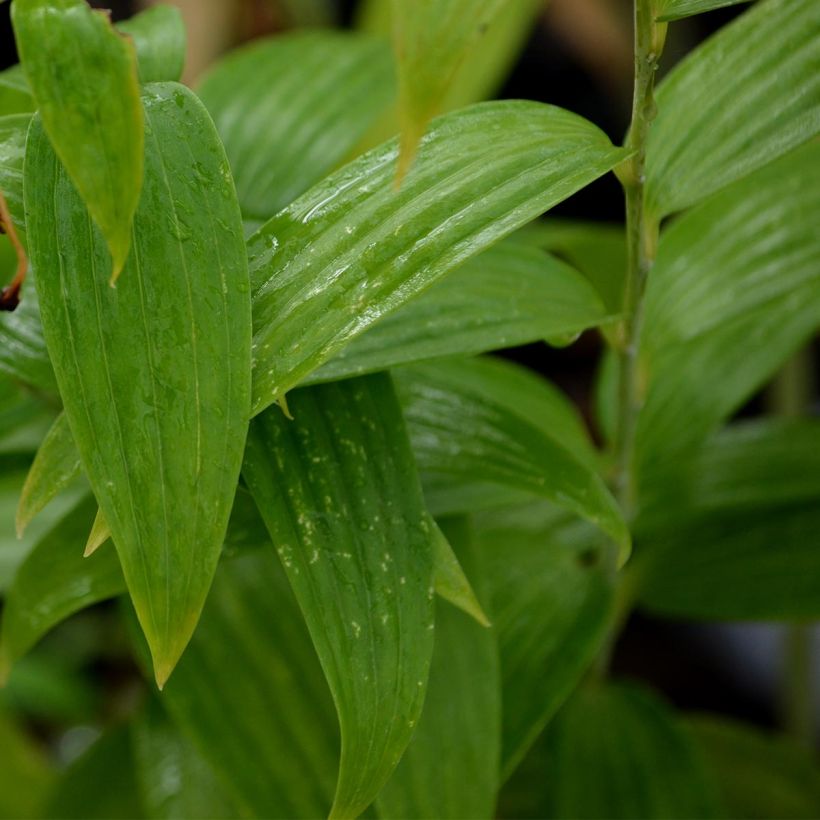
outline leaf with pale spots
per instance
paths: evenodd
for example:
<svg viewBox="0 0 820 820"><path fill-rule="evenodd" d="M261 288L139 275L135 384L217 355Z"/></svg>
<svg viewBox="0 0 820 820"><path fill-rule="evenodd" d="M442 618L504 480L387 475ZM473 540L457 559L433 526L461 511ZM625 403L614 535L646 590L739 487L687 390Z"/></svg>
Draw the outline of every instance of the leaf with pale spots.
<svg viewBox="0 0 820 820"><path fill-rule="evenodd" d="M433 644L433 536L400 410L389 376L382 374L295 391L287 398L295 421L288 421L277 407L258 416L251 424L243 474L262 514L306 620L336 704L342 736L341 763L332 817L354 817L368 807L388 778L410 740L423 703Z"/></svg>

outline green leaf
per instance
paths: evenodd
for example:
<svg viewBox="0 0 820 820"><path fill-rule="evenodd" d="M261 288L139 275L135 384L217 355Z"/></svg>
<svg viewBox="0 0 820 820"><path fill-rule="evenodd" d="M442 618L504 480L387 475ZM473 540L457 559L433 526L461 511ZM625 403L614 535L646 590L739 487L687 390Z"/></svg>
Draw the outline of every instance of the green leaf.
<svg viewBox="0 0 820 820"><path fill-rule="evenodd" d="M617 505L595 469L590 445L567 401L541 380L501 361L479 360L449 360L395 370L398 387L418 466L425 478L425 486L459 485L464 483L497 484L547 498L593 523L627 550L630 536Z"/></svg>
<svg viewBox="0 0 820 820"><path fill-rule="evenodd" d="M107 243L111 256L108 272L115 281L127 260L131 241L131 226L139 200L143 177L144 132L143 109L140 103L134 44L113 30L106 14L92 10L84 0L16 0L12 5L12 18L18 50L39 111L43 126L56 152Z"/></svg>
<svg viewBox="0 0 820 820"><path fill-rule="evenodd" d="M658 114L649 133L646 162L646 207L657 219L689 206L783 154L820 132L820 53L816 47L816 33L820 27L820 5L814 0L762 0L687 56L661 83L656 94Z"/></svg>
<svg viewBox="0 0 820 820"><path fill-rule="evenodd" d="M23 200L23 170L26 136L31 119L31 115L27 113L9 115L0 117L0 190L6 200L12 220L18 230L23 231L25 227Z"/></svg>
<svg viewBox="0 0 820 820"><path fill-rule="evenodd" d="M687 720L688 727L717 780L724 810L723 815L728 818L768 818L772 820L790 818L816 818L820 809L820 770L813 754L786 739L743 724L705 716L697 716Z"/></svg>
<svg viewBox="0 0 820 820"><path fill-rule="evenodd" d="M440 113L448 90L463 59L483 33L487 31L505 4L502 0L390 0L393 18L393 39L398 68L400 101L401 147L398 170L399 178L403 178L413 159L430 120Z"/></svg>
<svg viewBox="0 0 820 820"><path fill-rule="evenodd" d="M134 244L125 276L115 290L106 285L107 252L38 124L31 127L26 156L28 229L43 322L67 416L87 474L111 530L134 604L153 653L158 683L163 684L192 634L218 560L241 462L249 405L250 304L240 215L226 161L213 126L192 92L172 83L149 86L145 96L145 112L151 135L146 152L146 184L134 224Z"/></svg>
<svg viewBox="0 0 820 820"><path fill-rule="evenodd" d="M395 141L375 149L324 180L267 223L249 239L249 252L254 300L254 413L259 412L291 389L379 319L389 314L461 263L608 171L625 155L590 123L566 111L536 103L514 101L478 105L437 120L423 141L416 164L398 192L392 184L398 147Z"/></svg>
<svg viewBox="0 0 820 820"><path fill-rule="evenodd" d="M325 817L332 799L338 756L338 731L332 701L301 613L273 550L269 546L225 563L217 574L200 623L188 649L160 697L172 717L210 763L227 794L233 795L246 814L268 818Z"/></svg>
<svg viewBox="0 0 820 820"><path fill-rule="evenodd" d="M0 817L20 820L42 816L42 804L52 781L52 776L43 751L39 748L15 724L10 717L0 710Z"/></svg>
<svg viewBox="0 0 820 820"><path fill-rule="evenodd" d="M684 725L668 707L647 691L620 683L583 687L559 714L550 726L546 740L552 758L541 776L548 789L548 817L563 818L699 818L715 817L717 811L716 800L706 767Z"/></svg>
<svg viewBox="0 0 820 820"><path fill-rule="evenodd" d="M662 236L657 259L648 286L640 354L644 382L649 387L637 430L639 478L648 487L665 460L671 463L712 431L758 389L820 325L820 143L814 141L737 183L678 219Z"/></svg>
<svg viewBox="0 0 820 820"><path fill-rule="evenodd" d="M494 634L446 604L437 610L435 645L428 690L418 727L399 765L377 799L378 815L388 818L493 818L498 781L501 711L498 653ZM485 586L477 554L470 541L467 519L452 519L441 523L446 536L456 544L459 554L484 593Z"/></svg>
<svg viewBox="0 0 820 820"><path fill-rule="evenodd" d="M71 614L92 604L115 596L123 591L125 582L114 550L104 550L89 559L81 559L82 549L97 505L88 498L64 518L39 541L20 566L7 593L0 636L0 679L4 679L15 661L21 657L45 634Z"/></svg>
<svg viewBox="0 0 820 820"><path fill-rule="evenodd" d="M111 537L111 532L107 522L102 511L98 509L84 548L83 557L88 558Z"/></svg>
<svg viewBox="0 0 820 820"><path fill-rule="evenodd" d="M80 457L65 414L61 413L54 422L40 445L27 477L20 496L15 522L18 538L22 535L28 525L43 508L81 474L81 464Z"/></svg>
<svg viewBox="0 0 820 820"><path fill-rule="evenodd" d="M242 474L258 505L303 612L334 698L341 728L342 750L338 784L331 817L355 817L368 807L397 764L410 739L422 707L433 646L433 536L398 405L389 377L383 374L304 389L288 398L295 421L288 421L277 407L252 421Z"/></svg>
<svg viewBox="0 0 820 820"><path fill-rule="evenodd" d="M377 39L349 33L316 31L292 33L257 42L231 53L205 76L198 93L208 108L223 139L237 185L240 204L246 217L268 219L321 179L349 155L379 113L390 103L396 89L388 47Z"/></svg>
<svg viewBox="0 0 820 820"><path fill-rule="evenodd" d="M155 5L116 26L119 31L131 37L136 51L139 78L142 83L165 81L178 81L181 77L184 67L186 48L186 33L181 13L178 8L166 5Z"/></svg>
<svg viewBox="0 0 820 820"><path fill-rule="evenodd" d="M12 114L32 113L36 107L27 82L21 66L17 64L0 72L0 117Z"/></svg>
<svg viewBox="0 0 820 820"><path fill-rule="evenodd" d="M475 531L490 591L494 626L497 630L501 660L503 707L502 779L507 778L590 665L606 634L611 611L612 591L603 565L601 539L592 527L542 501L482 514L475 519Z"/></svg>
<svg viewBox="0 0 820 820"><path fill-rule="evenodd" d="M403 364L449 356L473 354L545 340L566 340L603 321L606 315L597 293L578 272L540 250L512 240L506 240L467 262L421 295L376 324L307 378L307 382L326 381L376 371Z"/></svg>
<svg viewBox="0 0 820 820"><path fill-rule="evenodd" d="M149 699L133 723L132 732L135 773L146 817L156 820L176 820L180 818L235 818L238 814L214 781L214 772L189 741L173 727L155 699Z"/></svg>
<svg viewBox="0 0 820 820"><path fill-rule="evenodd" d="M720 8L735 5L742 2L749 2L749 0L658 0L656 19L660 21L672 21Z"/></svg>

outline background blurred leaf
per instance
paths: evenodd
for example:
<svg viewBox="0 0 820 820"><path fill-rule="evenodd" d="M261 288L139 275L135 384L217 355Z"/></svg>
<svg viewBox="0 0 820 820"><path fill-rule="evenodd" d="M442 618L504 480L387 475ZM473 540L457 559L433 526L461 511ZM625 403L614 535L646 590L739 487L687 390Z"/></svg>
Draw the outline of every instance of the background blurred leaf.
<svg viewBox="0 0 820 820"><path fill-rule="evenodd" d="M704 12L737 4L743 2L749 2L749 0L659 0L656 18L661 21L667 21L680 19Z"/></svg>
<svg viewBox="0 0 820 820"><path fill-rule="evenodd" d="M100 228L111 254L112 278L116 279L127 258L131 241L131 225L139 200L143 176L144 124L137 77L135 48L130 41L116 33L106 15L92 10L84 0L16 0L12 5L12 18L18 50L38 108L44 129L95 222Z"/></svg>
<svg viewBox="0 0 820 820"><path fill-rule="evenodd" d="M0 116L5 116L11 114L32 113L36 107L21 65L17 64L0 71Z"/></svg>
<svg viewBox="0 0 820 820"><path fill-rule="evenodd" d="M156 5L115 26L119 31L128 35L133 39L136 51L138 71L140 82L145 83L161 81L179 81L184 67L186 47L186 33L181 13L178 8L168 5Z"/></svg>
<svg viewBox="0 0 820 820"><path fill-rule="evenodd" d="M426 136L413 169L398 192L393 186L393 170L398 148L394 141L376 149L325 179L267 223L248 240L254 302L254 412L259 412L309 375L372 324L427 288L450 270L609 170L623 157L623 150L613 147L603 133L583 119L563 110L530 102L510 101L476 106L439 119Z"/></svg>
<svg viewBox="0 0 820 820"><path fill-rule="evenodd" d="M4 820L21 820L40 816L41 810L52 781L52 776L42 750L36 747L26 734L14 724L11 718L4 710L0 710L0 817Z"/></svg>
<svg viewBox="0 0 820 820"><path fill-rule="evenodd" d="M295 421L288 420L277 407L252 421L242 474L258 505L300 605L333 695L341 727L342 747L338 786L331 817L355 817L368 807L397 764L412 735L423 703L433 646L433 537L399 407L388 375L377 375L299 390L288 398Z"/></svg>
<svg viewBox="0 0 820 820"><path fill-rule="evenodd" d="M647 208L657 219L685 208L783 154L820 132L820 53L816 46L816 33L820 27L820 4L813 0L762 0L687 56L661 83L656 94L658 114L649 133L646 162Z"/></svg>
<svg viewBox="0 0 820 820"><path fill-rule="evenodd" d="M147 183L134 224L134 244L124 280L113 290L105 282L107 254L71 184L38 126L30 130L26 162L26 202L31 214L29 229L44 328L61 386L67 416L87 474L113 534L128 586L154 654L158 683L165 681L194 629L218 559L238 475L247 422L249 391L250 305L240 215L224 154L204 109L189 90L172 83L151 85L144 98L151 135L146 156Z"/></svg>

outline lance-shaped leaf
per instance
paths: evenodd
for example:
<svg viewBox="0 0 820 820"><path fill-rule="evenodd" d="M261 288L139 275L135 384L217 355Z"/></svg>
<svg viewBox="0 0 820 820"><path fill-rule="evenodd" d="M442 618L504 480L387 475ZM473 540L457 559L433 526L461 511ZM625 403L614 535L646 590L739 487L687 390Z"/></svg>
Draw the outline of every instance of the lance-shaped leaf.
<svg viewBox="0 0 820 820"><path fill-rule="evenodd" d="M254 412L259 412L309 375L375 322L412 298L453 268L608 171L624 156L624 151L613 147L604 134L585 120L560 109L535 103L515 101L478 105L439 119L425 138L416 163L398 192L392 184L398 147L395 141L379 147L324 180L263 226L248 241L254 299Z"/></svg>
<svg viewBox="0 0 820 820"><path fill-rule="evenodd" d="M179 9L168 5L156 5L117 25L118 30L132 38L136 50L139 79L143 83L163 81L178 81L183 73L186 49L186 34L183 20Z"/></svg>
<svg viewBox="0 0 820 820"><path fill-rule="evenodd" d="M379 322L345 348L333 359L308 377L307 382L331 380L389 368L397 365L455 355L468 355L545 340L565 341L606 319L606 312L595 290L580 273L540 250L509 239L470 260L420 296Z"/></svg>
<svg viewBox="0 0 820 820"><path fill-rule="evenodd" d="M656 19L660 21L669 21L676 20L716 9L734 5L744 2L749 2L749 0L659 0L657 7Z"/></svg>
<svg viewBox="0 0 820 820"><path fill-rule="evenodd" d="M227 794L234 796L245 815L273 818L324 817L331 803L338 758L338 731L333 704L303 618L271 546L224 563L217 574L200 623L188 649L160 698L173 718L211 764Z"/></svg>
<svg viewBox="0 0 820 820"><path fill-rule="evenodd" d="M706 766L693 739L672 710L650 693L633 686L611 684L583 687L550 725L546 741L550 756L546 770L541 772L542 782L548 784L546 818L601 818L709 818L717 815L717 798Z"/></svg>
<svg viewBox="0 0 820 820"><path fill-rule="evenodd" d="M466 483L497 484L544 497L587 519L628 549L629 535L617 505L595 469L591 450L567 402L536 378L500 362L480 360L449 360L399 369L395 372L417 462L427 484L460 485ZM530 416L534 407L544 411L536 423Z"/></svg>
<svg viewBox="0 0 820 820"><path fill-rule="evenodd" d="M769 162L820 132L820 54L815 41L820 24L820 5L814 0L763 0L686 57L660 84L657 94L658 115L650 130L646 161L647 207L657 219L686 207Z"/></svg>
<svg viewBox="0 0 820 820"><path fill-rule="evenodd" d="M295 421L288 421L276 407L252 421L242 473L258 505L303 612L336 703L342 738L341 764L332 817L354 817L367 808L394 769L412 735L422 707L433 646L433 537L398 402L388 375L382 374L303 389L288 399Z"/></svg>
<svg viewBox="0 0 820 820"><path fill-rule="evenodd" d="M401 155L399 163L399 176L403 177L412 160L429 121L441 112L444 99L462 61L475 42L491 26L505 4L502 0L390 0L393 17L394 46L399 72L401 139Z"/></svg>
<svg viewBox="0 0 820 820"><path fill-rule="evenodd" d="M36 107L21 65L17 64L0 72L0 116L23 113L32 113Z"/></svg>
<svg viewBox="0 0 820 820"><path fill-rule="evenodd" d="M131 243L131 225L139 200L143 179L144 123L137 76L136 54L133 43L113 29L106 14L92 10L84 0L16 0L12 5L12 17L18 50L40 113L43 127L88 210L101 231L110 251L109 274L115 280L125 263Z"/></svg>
<svg viewBox="0 0 820 820"><path fill-rule="evenodd" d="M640 355L648 395L638 423L637 446L641 481L649 485L665 460L670 463L710 433L777 370L820 325L820 145L814 141L741 181L679 218L662 236L657 260L648 286Z"/></svg>
<svg viewBox="0 0 820 820"><path fill-rule="evenodd" d="M388 818L493 818L499 774L501 703L498 655L496 635L444 603L437 609L435 645L428 690L418 727L398 767L378 797L376 805L380 816ZM486 587L479 556L470 538L469 525L466 519L451 519L441 522L444 533L456 546L457 552L484 596Z"/></svg>
<svg viewBox="0 0 820 820"><path fill-rule="evenodd" d="M61 413L54 422L40 445L27 477L20 496L15 522L17 534L21 536L30 522L46 505L72 482L81 472L81 460L65 414Z"/></svg>
<svg viewBox="0 0 820 820"><path fill-rule="evenodd" d="M166 680L193 631L217 562L235 490L247 425L250 366L250 300L240 215L227 163L211 121L193 94L176 83L150 85L143 100L151 134L146 153L146 183L134 224L134 246L127 265L128 274L114 290L107 285L108 253L38 123L30 131L26 157L28 230L45 333L68 419L88 477L113 534L131 596L152 650L158 682Z"/></svg>
<svg viewBox="0 0 820 820"><path fill-rule="evenodd" d="M240 204L246 216L264 220L276 213L317 182L348 156L373 121L393 98L395 85L389 50L381 40L349 33L313 31L288 34L259 42L233 52L207 74L198 91L212 115L223 140L236 181Z"/></svg>
<svg viewBox="0 0 820 820"><path fill-rule="evenodd" d="M477 516L475 523L475 535L489 584L490 604L499 644L503 693L502 776L506 780L593 660L607 631L613 592L602 561L600 536L588 525L545 502L532 502Z"/></svg>
<svg viewBox="0 0 820 820"><path fill-rule="evenodd" d="M0 680L5 678L14 662L25 654L42 636L72 613L121 593L125 582L114 550L103 550L97 555L85 560L81 559L82 549L96 510L96 503L87 498L41 539L20 566L8 591L3 612L0 639Z"/></svg>

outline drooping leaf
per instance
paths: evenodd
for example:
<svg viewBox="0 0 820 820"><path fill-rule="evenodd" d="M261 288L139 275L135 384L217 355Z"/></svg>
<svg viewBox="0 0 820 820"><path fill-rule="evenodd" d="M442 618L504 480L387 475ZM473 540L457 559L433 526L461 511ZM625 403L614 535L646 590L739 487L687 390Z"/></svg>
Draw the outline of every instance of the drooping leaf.
<svg viewBox="0 0 820 820"><path fill-rule="evenodd" d="M693 739L671 709L646 690L622 684L583 686L549 726L546 743L551 754L546 770L541 773L547 796L548 817L561 818L708 818L717 815L717 800L706 766Z"/></svg>
<svg viewBox="0 0 820 820"><path fill-rule="evenodd" d="M233 795L244 813L268 818L325 817L332 800L338 757L338 731L333 704L303 618L272 548L268 547L225 563L217 574L200 623L188 649L160 697L170 714L212 766L227 794Z"/></svg>
<svg viewBox="0 0 820 820"><path fill-rule="evenodd" d="M0 817L21 820L25 820L42 816L43 803L51 785L53 775L50 771L44 752L14 723L4 710L0 710Z"/></svg>
<svg viewBox="0 0 820 820"><path fill-rule="evenodd" d="M132 38L136 52L139 78L142 83L165 81L178 81L181 77L184 67L186 48L186 34L182 16L178 8L167 5L155 5L116 26L118 30Z"/></svg>
<svg viewBox="0 0 820 820"><path fill-rule="evenodd" d="M605 636L611 610L612 592L601 558L603 543L593 528L549 504L540 501L488 513L475 518L475 532L489 587L494 626L497 631L501 661L503 708L502 779L506 779L575 686L592 661Z"/></svg>
<svg viewBox="0 0 820 820"><path fill-rule="evenodd" d="M380 816L387 818L493 818L499 772L501 705L498 654L495 635L448 605L438 605L434 652L427 695L418 727L397 769L379 795L376 805ZM466 519L451 519L441 523L446 537L455 544L459 554L485 596L485 585L478 556L470 541L469 526Z"/></svg>
<svg viewBox="0 0 820 820"><path fill-rule="evenodd" d="M31 466L21 493L16 515L15 525L18 536L22 536L27 526L40 511L81 474L81 463L79 454L68 424L65 414L61 413L54 422L42 442Z"/></svg>
<svg viewBox="0 0 820 820"><path fill-rule="evenodd" d="M100 229L111 254L108 273L115 280L124 265L131 245L131 226L139 200L143 178L144 124L137 77L136 56L133 42L115 32L105 14L92 10L84 0L16 0L12 5L12 18L19 54L37 104L43 127L93 219Z"/></svg>
<svg viewBox="0 0 820 820"><path fill-rule="evenodd" d="M13 663L22 656L48 631L74 612L121 593L124 588L122 572L114 550L103 550L97 555L83 561L80 555L97 506L88 498L65 517L39 541L20 566L8 591L2 615L2 631L0 635L0 679L6 677Z"/></svg>
<svg viewBox="0 0 820 820"><path fill-rule="evenodd" d="M254 412L258 412L286 393L378 320L416 296L449 271L612 168L624 155L592 124L561 109L530 102L513 101L478 105L438 119L424 139L416 164L398 192L392 184L397 148L395 141L376 149L324 180L267 223L248 240L254 301Z"/></svg>
<svg viewBox="0 0 820 820"><path fill-rule="evenodd" d="M395 85L388 46L375 38L332 31L313 31L288 34L253 43L230 54L206 75L198 91L213 117L224 143L236 181L240 204L245 216L265 220L279 211L317 182L348 156L369 126L393 98Z"/></svg>
<svg viewBox="0 0 820 820"><path fill-rule="evenodd" d="M408 363L455 355L469 355L539 341L572 339L580 332L601 322L606 314L600 299L593 288L577 271L539 250L508 239L472 259L406 305L377 323L306 379L308 383L342 378Z"/></svg>
<svg viewBox="0 0 820 820"><path fill-rule="evenodd" d="M201 820L222 820L239 816L215 782L213 771L189 741L169 721L162 708L154 699L150 699L135 720L131 728L136 779L146 817L152 820L176 820L180 818L197 818Z"/></svg>
<svg viewBox="0 0 820 820"><path fill-rule="evenodd" d="M0 117L12 114L32 113L36 107L21 65L16 64L0 72Z"/></svg>
<svg viewBox="0 0 820 820"><path fill-rule="evenodd" d="M644 382L649 388L636 432L640 480L651 485L653 475L711 432L773 374L820 325L820 189L820 143L812 142L728 188L678 219L662 236L657 260L648 286L640 354Z"/></svg>
<svg viewBox="0 0 820 820"><path fill-rule="evenodd" d="M250 301L240 216L226 160L211 122L193 94L177 84L150 85L143 98L150 135L146 153L146 183L134 224L134 244L125 276L114 290L107 286L107 251L39 125L30 130L26 157L28 230L45 333L69 421L86 472L111 530L135 607L152 649L158 682L165 681L193 631L216 565L235 489L246 431L249 394Z"/></svg>
<svg viewBox="0 0 820 820"><path fill-rule="evenodd" d="M595 469L591 449L568 402L535 377L501 361L477 360L450 360L398 369L394 371L416 458L427 487L434 486L437 492L468 483L497 484L547 498L595 524L627 550L630 538L618 507ZM531 416L535 407L542 411L536 422Z"/></svg>
<svg viewBox="0 0 820 820"><path fill-rule="evenodd" d="M288 421L278 408L272 408L251 423L243 471L301 607L336 703L342 739L339 779L331 817L354 817L366 809L396 766L413 733L423 702L433 645L433 537L399 407L389 377L382 374L294 391L288 403L295 421Z"/></svg>
<svg viewBox="0 0 820 820"><path fill-rule="evenodd" d="M773 160L820 132L820 53L816 46L816 35L820 25L820 5L814 0L762 0L687 56L661 83L656 94L658 114L649 133L646 162L647 208L657 219L686 207Z"/></svg>
<svg viewBox="0 0 820 820"><path fill-rule="evenodd" d="M738 4L750 0L659 0L656 15L656 19L660 21L669 21L676 20L716 9Z"/></svg>
<svg viewBox="0 0 820 820"><path fill-rule="evenodd" d="M687 724L706 761L716 776L723 809L722 816L729 818L752 818L763 820L814 818L820 813L820 769L813 755L784 738L766 733L750 726L706 716L688 718Z"/></svg>

